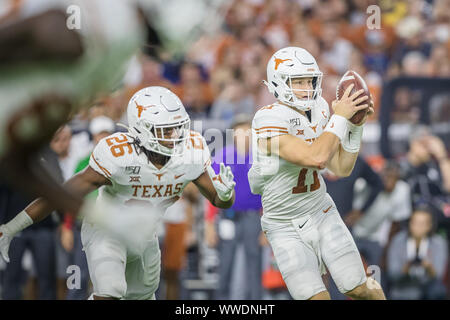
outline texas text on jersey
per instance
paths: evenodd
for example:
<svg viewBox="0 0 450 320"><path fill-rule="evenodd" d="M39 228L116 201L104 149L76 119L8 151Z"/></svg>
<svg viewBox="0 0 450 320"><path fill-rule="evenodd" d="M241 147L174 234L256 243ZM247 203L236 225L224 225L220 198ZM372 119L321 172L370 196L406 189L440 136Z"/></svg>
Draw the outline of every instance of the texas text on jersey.
<svg viewBox="0 0 450 320"><path fill-rule="evenodd" d="M101 140L92 153L89 165L97 172L109 179L112 184L103 187L100 191L98 201L104 200L106 195L114 197L120 203L131 205L157 206L161 209L165 209L178 200L185 186L190 182L198 178L210 164L210 153L205 140L200 134L194 131L190 131L190 136L186 143L186 152L181 156L173 156L160 170L151 162L144 153L139 152L133 138L125 133L116 133Z"/></svg>

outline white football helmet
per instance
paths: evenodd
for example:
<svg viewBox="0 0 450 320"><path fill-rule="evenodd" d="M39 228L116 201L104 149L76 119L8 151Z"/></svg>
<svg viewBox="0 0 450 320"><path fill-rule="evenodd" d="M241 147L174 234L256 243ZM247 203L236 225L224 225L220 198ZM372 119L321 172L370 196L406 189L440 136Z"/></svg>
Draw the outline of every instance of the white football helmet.
<svg viewBox="0 0 450 320"><path fill-rule="evenodd" d="M129 132L138 142L141 146L151 151L167 156L179 156L183 154L190 131L190 119L180 99L168 89L156 85L151 87L147 87L136 92L130 100L127 109Z"/></svg>
<svg viewBox="0 0 450 320"><path fill-rule="evenodd" d="M315 105L322 92L321 85L323 73L320 71L315 59L309 52L302 48L296 47L286 47L274 53L267 65L267 81L264 81L270 91L279 101L303 111L311 110ZM292 80L298 78L304 78L306 77L312 77L313 90L298 90L292 89ZM307 98L301 99L297 98L294 92L307 93Z"/></svg>

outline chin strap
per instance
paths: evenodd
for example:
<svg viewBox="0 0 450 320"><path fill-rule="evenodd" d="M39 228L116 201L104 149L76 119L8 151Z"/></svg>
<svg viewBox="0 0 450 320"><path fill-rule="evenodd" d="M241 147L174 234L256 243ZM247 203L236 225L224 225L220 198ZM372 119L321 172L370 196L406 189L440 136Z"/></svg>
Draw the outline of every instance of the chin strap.
<svg viewBox="0 0 450 320"><path fill-rule="evenodd" d="M117 123L115 124L119 127L125 128L128 132L127 133L127 135L134 140L131 142L137 146L136 151L140 148L151 151L151 152L160 153L156 151L149 149L142 145L142 142L139 136L140 133L136 128L132 127L131 128L121 123ZM176 156L180 156L183 154L160 154L163 156L168 157ZM161 147L166 148L162 145L158 143L160 142L155 142L161 145L158 147Z"/></svg>
<svg viewBox="0 0 450 320"><path fill-rule="evenodd" d="M131 128L123 124L119 123L117 123L117 126L124 128L128 131L127 134L130 138L134 139L133 143L137 143L138 145L144 147L142 146L142 142L141 140L138 136L140 133L136 128L132 127Z"/></svg>
<svg viewBox="0 0 450 320"><path fill-rule="evenodd" d="M139 140L139 138L135 136L137 135L132 132L132 129L136 130L135 128L131 128L121 123L117 123L115 124L119 127L121 127L127 130L128 135L132 138L136 140Z"/></svg>
<svg viewBox="0 0 450 320"><path fill-rule="evenodd" d="M127 130L127 135L134 140L130 143L135 147L135 150L138 156L140 154L142 150L140 149L144 147L142 147L140 139L131 131L131 128L121 123L117 123L115 124L119 127L121 127Z"/></svg>

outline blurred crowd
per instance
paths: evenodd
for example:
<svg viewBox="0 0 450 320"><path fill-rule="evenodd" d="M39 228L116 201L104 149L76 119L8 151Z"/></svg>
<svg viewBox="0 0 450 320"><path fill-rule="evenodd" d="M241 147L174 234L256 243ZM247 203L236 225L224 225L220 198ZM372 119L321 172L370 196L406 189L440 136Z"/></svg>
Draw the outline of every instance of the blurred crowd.
<svg viewBox="0 0 450 320"><path fill-rule="evenodd" d="M131 61L121 87L112 94L97 100L93 106L77 114L70 123L57 132L45 153L47 163L62 181L83 169L94 146L102 137L121 129L116 123L127 123L126 112L128 101L137 90L147 86L164 86L174 91L182 100L193 122L201 123L201 130L234 128L234 142L222 153L246 159L250 157L250 142L245 135L255 111L275 101L261 81L266 78L266 65L273 52L285 46L304 47L315 57L324 76L322 83L323 96L330 105L335 98L336 86L341 76L349 69L355 70L365 79L374 98L376 113L369 121L377 126L383 85L395 77L450 78L450 2L446 0L379 1L361 0L224 0L222 28L216 34L203 33L180 57L167 49L151 20L142 13L147 25L148 43ZM388 299L448 299L450 295L450 273L448 261L450 234L450 162L448 154L449 142L435 134L430 126L420 126L407 142L408 151L386 160L379 155L367 157L363 150L351 177L340 179L324 171L328 189L359 248L369 275L379 278ZM167 212L160 234L163 256L162 278L157 299L290 299L267 242L260 231L259 219L262 209L258 197L250 193L246 176L250 161L232 166L240 196L230 210L215 210L192 188L188 188L179 203ZM80 223L60 212L21 234L22 242L10 247L11 260L17 264L0 265L0 286L3 299L85 299L89 296L88 272L79 237ZM420 125L421 91L403 87L396 91L391 111L393 122ZM432 97L428 106L432 123L443 123L450 128L450 96L449 92ZM19 212L31 201L7 186L0 185L1 212ZM81 289L67 289L69 265L80 266ZM369 29L367 7L376 4L382 10L379 28ZM330 278L325 276L332 298L343 299ZM32 241L45 243L38 249ZM55 258L36 259L47 255ZM19 282L24 290L17 290Z"/></svg>

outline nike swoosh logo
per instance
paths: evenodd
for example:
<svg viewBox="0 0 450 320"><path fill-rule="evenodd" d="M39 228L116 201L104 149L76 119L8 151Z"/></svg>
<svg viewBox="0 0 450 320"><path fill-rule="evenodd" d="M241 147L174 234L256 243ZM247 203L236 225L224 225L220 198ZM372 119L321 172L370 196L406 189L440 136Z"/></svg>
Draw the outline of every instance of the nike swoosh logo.
<svg viewBox="0 0 450 320"><path fill-rule="evenodd" d="M304 227L303 226L310 220L308 220L305 222L300 226L299 227L300 229Z"/></svg>
<svg viewBox="0 0 450 320"><path fill-rule="evenodd" d="M325 213L327 213L332 207L332 205L325 210L322 211Z"/></svg>
<svg viewBox="0 0 450 320"><path fill-rule="evenodd" d="M183 174L176 176L173 178L177 179L186 174L184 172Z"/></svg>

